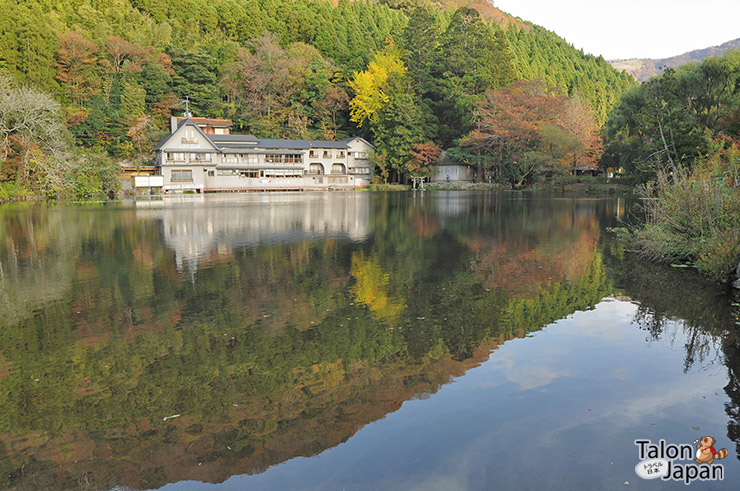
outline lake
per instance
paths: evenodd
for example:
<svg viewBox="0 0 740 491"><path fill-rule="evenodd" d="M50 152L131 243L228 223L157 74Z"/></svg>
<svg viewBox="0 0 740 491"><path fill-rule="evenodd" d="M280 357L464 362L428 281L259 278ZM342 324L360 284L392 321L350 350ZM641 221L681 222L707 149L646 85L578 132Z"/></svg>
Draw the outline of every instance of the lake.
<svg viewBox="0 0 740 491"><path fill-rule="evenodd" d="M642 480L634 470L641 460L637 440L689 446L705 435L729 455L713 463L723 471L723 481L693 481L692 489L732 489L740 472L740 341L737 308L727 290L706 281L690 269L644 263L625 250L611 229L636 222L640 203L628 197L481 192L421 191L414 193L333 192L175 196L131 202L61 206L18 204L0 206L0 487L12 489L361 489L641 489L686 488L682 481ZM672 472L691 470L691 459L671 461Z"/></svg>

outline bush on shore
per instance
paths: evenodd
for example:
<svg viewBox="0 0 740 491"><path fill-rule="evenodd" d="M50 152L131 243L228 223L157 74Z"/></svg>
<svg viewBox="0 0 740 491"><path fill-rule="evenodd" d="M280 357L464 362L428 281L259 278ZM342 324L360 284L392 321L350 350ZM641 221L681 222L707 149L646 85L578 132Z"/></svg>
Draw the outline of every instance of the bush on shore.
<svg viewBox="0 0 740 491"><path fill-rule="evenodd" d="M5 201L17 200L30 198L34 196L33 192L19 185L15 182L9 181L11 182L0 182L0 202Z"/></svg>
<svg viewBox="0 0 740 491"><path fill-rule="evenodd" d="M644 206L645 226L632 231L633 243L644 258L658 261L688 263L718 281L728 282L740 259L740 149L735 141L726 146L719 143L710 155L692 170L680 167L675 173L661 172L655 182L645 184L639 190Z"/></svg>

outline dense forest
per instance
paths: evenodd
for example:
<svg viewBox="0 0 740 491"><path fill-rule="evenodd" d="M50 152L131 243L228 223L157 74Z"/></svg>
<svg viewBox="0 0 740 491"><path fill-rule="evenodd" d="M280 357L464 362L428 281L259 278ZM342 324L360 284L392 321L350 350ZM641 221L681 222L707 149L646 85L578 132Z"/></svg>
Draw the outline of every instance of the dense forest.
<svg viewBox="0 0 740 491"><path fill-rule="evenodd" d="M3 163L2 181L6 194L27 190L56 195L72 182L91 183L78 193L80 198L111 186L108 157L142 163L151 158L151 147L165 133L168 116L183 113L185 97L194 116L232 118L236 131L264 137L336 138L358 133L377 145L376 163L385 179L425 173L423 166L409 164L414 154L434 155L439 149L458 148L457 158L479 166L481 172L498 168L495 178L518 183L553 163L543 164L545 154L568 166L593 150L594 134L622 92L635 84L632 78L611 68L603 58L583 54L549 31L526 23L507 21L505 15L483 17L471 7L450 8L425 2L373 2L341 0L335 4L317 0L51 0L0 0L3 16L0 20L0 76L5 76L0 101L3 161L16 159L11 169ZM587 108L585 127L557 124L558 111L511 111L522 118L506 122L527 134L526 144L506 145L506 156L530 166L524 170L500 171L500 160L479 158L487 149L468 134L481 126L480 105L518 80L538 81L545 106L558 106L560 111ZM22 118L9 102L21 90L34 91L34 103L47 111L61 133L69 132L64 153L38 134L44 131L13 123ZM89 152L96 154L95 165L87 164ZM50 94L56 104L36 100ZM51 139L58 147L62 137Z"/></svg>

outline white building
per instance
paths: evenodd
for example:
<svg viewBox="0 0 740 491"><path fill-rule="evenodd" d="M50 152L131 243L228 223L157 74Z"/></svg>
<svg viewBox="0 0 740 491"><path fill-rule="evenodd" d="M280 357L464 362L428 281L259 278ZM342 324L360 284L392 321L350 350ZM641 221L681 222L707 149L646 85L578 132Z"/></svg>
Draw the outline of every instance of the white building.
<svg viewBox="0 0 740 491"><path fill-rule="evenodd" d="M456 162L450 159L450 157L443 151L435 166L435 173L430 179L432 183L468 182L472 182L473 178L473 172L470 166Z"/></svg>
<svg viewBox="0 0 740 491"><path fill-rule="evenodd" d="M251 135L207 134L192 119L185 119L172 127L172 132L155 147L157 165L163 177L163 191L168 192L194 191L198 192L254 190L349 189L367 187L373 174L368 154L375 148L362 138L356 137L335 141L259 139Z"/></svg>

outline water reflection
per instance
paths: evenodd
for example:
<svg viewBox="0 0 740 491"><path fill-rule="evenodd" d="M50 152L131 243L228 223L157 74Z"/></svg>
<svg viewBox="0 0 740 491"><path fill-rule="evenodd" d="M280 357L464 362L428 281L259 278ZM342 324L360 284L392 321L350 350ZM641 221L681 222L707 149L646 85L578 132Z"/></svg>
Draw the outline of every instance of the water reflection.
<svg viewBox="0 0 740 491"><path fill-rule="evenodd" d="M485 361L508 340L525 337L575 312L589 311L611 293L640 301L633 319L655 340L689 331L686 367L707 362L706 343L714 345L728 333L729 306L706 314L709 304L722 304L722 293L709 286L691 290L695 278L669 276L686 272L642 269L602 232L631 212L625 199L550 199L518 194L464 193L308 193L188 198L112 206L65 208L0 208L0 271L2 275L0 337L0 486L30 489L42 487L100 489L115 487L151 488L182 480L221 482L236 474L255 474L298 456L314 456L347 440L364 426L397 411L406 401L427 398ZM574 375L561 362L549 366L513 359L506 378L521 391L537 390ZM694 301L666 301L677 288ZM738 346L732 337L721 349Z"/></svg>
<svg viewBox="0 0 740 491"><path fill-rule="evenodd" d="M277 193L231 196L225 195L169 196L157 201L137 201L137 218L141 220L151 219L161 223L165 244L174 251L178 271L183 271L183 262L187 263L191 270L197 269L197 264L214 253L225 255L237 248L254 247L260 244L294 242L317 239L349 239L359 241L366 239L370 233L369 228L370 193L337 193L310 193L297 195Z"/></svg>

